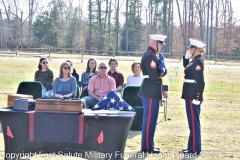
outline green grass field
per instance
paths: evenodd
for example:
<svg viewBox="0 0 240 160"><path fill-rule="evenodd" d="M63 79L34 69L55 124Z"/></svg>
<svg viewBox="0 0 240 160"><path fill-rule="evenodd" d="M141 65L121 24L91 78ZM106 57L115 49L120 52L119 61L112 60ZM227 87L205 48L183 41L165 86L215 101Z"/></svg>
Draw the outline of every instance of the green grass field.
<svg viewBox="0 0 240 160"><path fill-rule="evenodd" d="M240 142L239 138L240 130L240 74L240 63L233 61L217 62L216 66L214 61L205 61L205 82L204 101L201 107L202 150L201 155L196 158L200 160L211 159L240 159ZM162 107L160 108L159 119L155 134L155 146L161 147L161 154L155 155L148 155L144 157L136 157L141 148L141 131L131 131L130 130L125 149L126 154L125 159L144 159L149 160L156 159L187 159L177 153L183 149L186 149L189 132L188 127L184 101L181 98L181 90L184 77L182 63L177 59L166 59L169 67L168 74L163 79L164 83L169 86L168 121L163 121L163 111ZM38 63L40 56L38 55L11 56L1 55L2 65L0 72L0 106L7 106L7 94L16 93L18 85L22 80L33 80L35 71L37 70ZM87 60L94 57L98 63L102 61L108 63L109 59L114 57L100 56L94 56L84 55L82 64L80 60L81 55L52 55L52 60L49 64L50 69L53 71L55 79L59 74L59 68L61 63L68 59L72 60L74 67L80 74L85 71ZM126 81L127 75L132 74L130 67L133 61L139 61L141 57L129 57L115 57L119 61L118 70L124 74ZM4 145L3 136L0 134L0 154L4 154ZM49 158L39 157L30 159L62 159L57 156L53 158ZM76 159L74 158L65 158L68 159Z"/></svg>

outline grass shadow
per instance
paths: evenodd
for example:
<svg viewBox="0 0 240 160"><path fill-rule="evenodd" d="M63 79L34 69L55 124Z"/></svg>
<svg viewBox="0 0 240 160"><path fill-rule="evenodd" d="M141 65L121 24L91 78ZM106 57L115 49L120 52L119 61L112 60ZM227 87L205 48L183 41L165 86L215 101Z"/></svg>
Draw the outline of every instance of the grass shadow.
<svg viewBox="0 0 240 160"><path fill-rule="evenodd" d="M142 133L142 131L138 131L130 130L128 134L128 138L132 138L138 135L141 135Z"/></svg>

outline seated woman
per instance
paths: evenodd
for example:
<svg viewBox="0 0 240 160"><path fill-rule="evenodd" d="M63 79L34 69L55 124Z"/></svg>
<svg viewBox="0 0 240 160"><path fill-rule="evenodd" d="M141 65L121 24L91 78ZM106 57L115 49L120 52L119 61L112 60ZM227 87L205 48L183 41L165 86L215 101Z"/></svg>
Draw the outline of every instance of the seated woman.
<svg viewBox="0 0 240 160"><path fill-rule="evenodd" d="M98 74L98 71L96 71L96 67L97 65L96 60L95 60L92 58L90 58L87 63L87 66L86 71L82 73L81 78L82 92L80 96L80 98L85 97L83 96L88 96L88 92L87 87L89 83L90 78Z"/></svg>
<svg viewBox="0 0 240 160"><path fill-rule="evenodd" d="M71 65L67 62L63 62L60 67L60 73L59 77L56 78L53 85L53 97L56 98L62 98L60 99L67 98L72 98L76 97L77 91L77 87L76 78L72 76L71 75Z"/></svg>
<svg viewBox="0 0 240 160"><path fill-rule="evenodd" d="M41 82L43 86L42 91L42 97L45 98L51 98L52 96L53 80L53 72L49 69L48 64L48 62L46 58L40 58L39 64L38 65L38 69L40 69L35 72L34 80L36 81L40 81Z"/></svg>
<svg viewBox="0 0 240 160"><path fill-rule="evenodd" d="M82 89L83 89L88 86L88 85L90 78L98 74L98 71L96 71L96 67L97 65L96 60L95 60L92 58L88 60L87 65L86 71L82 73L81 77Z"/></svg>
<svg viewBox="0 0 240 160"><path fill-rule="evenodd" d="M131 69L133 73L133 75L129 75L127 78L127 80L126 85L137 86L141 86L142 82L144 78L142 74L141 76L141 63L139 62L133 62L132 66L131 64Z"/></svg>

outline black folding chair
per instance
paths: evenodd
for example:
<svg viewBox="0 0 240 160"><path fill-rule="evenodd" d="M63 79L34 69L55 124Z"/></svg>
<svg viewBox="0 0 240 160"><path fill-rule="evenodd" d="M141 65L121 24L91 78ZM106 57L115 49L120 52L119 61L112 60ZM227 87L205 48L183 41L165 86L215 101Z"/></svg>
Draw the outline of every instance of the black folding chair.
<svg viewBox="0 0 240 160"><path fill-rule="evenodd" d="M17 90L17 94L21 94L32 95L35 100L38 98L42 98L42 87L43 87L41 82L37 81L24 81L20 82L20 83Z"/></svg>

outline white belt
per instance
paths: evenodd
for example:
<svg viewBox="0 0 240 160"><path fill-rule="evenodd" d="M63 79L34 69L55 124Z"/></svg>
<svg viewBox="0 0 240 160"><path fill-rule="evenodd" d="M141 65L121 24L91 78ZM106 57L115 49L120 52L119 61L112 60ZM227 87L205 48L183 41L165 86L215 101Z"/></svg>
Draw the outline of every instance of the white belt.
<svg viewBox="0 0 240 160"><path fill-rule="evenodd" d="M143 75L144 78L149 78L149 76L147 75Z"/></svg>
<svg viewBox="0 0 240 160"><path fill-rule="evenodd" d="M195 80L191 79L185 79L184 82L187 83L197 83Z"/></svg>

